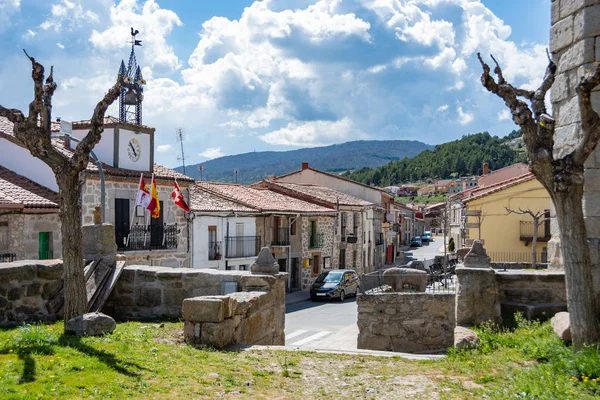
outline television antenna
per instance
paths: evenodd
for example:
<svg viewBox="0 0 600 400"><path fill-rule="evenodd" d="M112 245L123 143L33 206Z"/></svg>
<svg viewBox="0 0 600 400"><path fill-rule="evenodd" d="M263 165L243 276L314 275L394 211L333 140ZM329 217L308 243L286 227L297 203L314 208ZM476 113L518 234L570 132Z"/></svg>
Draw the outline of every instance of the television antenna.
<svg viewBox="0 0 600 400"><path fill-rule="evenodd" d="M198 170L200 174L200 181L204 180L203 179L203 172L204 168L203 164L199 164L201 165L198 165Z"/></svg>
<svg viewBox="0 0 600 400"><path fill-rule="evenodd" d="M184 144L183 146L184 138L184 134L182 128L178 128L176 134L177 140L180 144L181 152L181 154L177 156L177 161L182 162L183 170L183 174L186 175L186 169L185 162L186 158L184 154Z"/></svg>
<svg viewBox="0 0 600 400"><path fill-rule="evenodd" d="M240 172L236 169L235 171L234 169L235 180L235 184L239 183L238 182L238 172Z"/></svg>

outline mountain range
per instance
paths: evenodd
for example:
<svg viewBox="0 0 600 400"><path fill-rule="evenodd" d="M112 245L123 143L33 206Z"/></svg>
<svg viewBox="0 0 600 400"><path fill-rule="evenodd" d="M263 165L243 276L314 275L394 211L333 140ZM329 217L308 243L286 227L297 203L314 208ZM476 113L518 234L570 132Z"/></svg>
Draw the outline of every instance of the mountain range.
<svg viewBox="0 0 600 400"><path fill-rule="evenodd" d="M366 167L372 168L388 164L393 161L415 156L434 147L418 141L397 140L377 141L353 141L329 146L309 148L287 151L271 151L253 152L216 158L202 163L186 166L186 175L199 180L201 175L198 166L202 165L202 181L235 182L235 171L238 171L237 182L243 184L253 183L271 175L281 175L300 169L302 162L309 162L311 167L333 173L339 173L350 170ZM179 172L183 172L183 167L174 168Z"/></svg>

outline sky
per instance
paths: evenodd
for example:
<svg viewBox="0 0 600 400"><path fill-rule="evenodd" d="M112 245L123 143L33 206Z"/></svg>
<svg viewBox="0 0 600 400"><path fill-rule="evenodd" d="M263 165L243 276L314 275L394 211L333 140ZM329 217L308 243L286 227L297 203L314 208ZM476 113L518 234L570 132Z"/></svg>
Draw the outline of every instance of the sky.
<svg viewBox="0 0 600 400"><path fill-rule="evenodd" d="M288 150L360 140L407 139L436 144L458 139L464 135L484 131L503 136L516 128L501 100L484 90L479 80L481 67L475 54L494 55L503 68L505 77L519 87L533 88L540 83L546 66L550 21L550 0L186 0L0 0L0 105L26 110L33 94L30 64L23 54L22 48L48 68L52 64L58 88L54 97L53 116L68 120L89 119L96 104L114 83L121 60L130 57L130 26L140 31L142 46L135 49L146 83L143 107L143 123L157 129L155 161L171 167L180 165L176 131L182 128L187 165L226 155L265 150ZM110 107L108 114L118 116L117 102Z"/></svg>

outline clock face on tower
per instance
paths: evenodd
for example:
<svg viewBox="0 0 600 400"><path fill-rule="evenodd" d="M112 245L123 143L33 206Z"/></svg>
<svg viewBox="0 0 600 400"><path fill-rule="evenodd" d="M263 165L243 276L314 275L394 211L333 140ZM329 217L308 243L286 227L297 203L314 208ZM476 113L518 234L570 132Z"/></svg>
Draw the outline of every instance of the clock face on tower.
<svg viewBox="0 0 600 400"><path fill-rule="evenodd" d="M141 151L141 146L139 141L135 138L131 138L129 142L127 147L128 155L131 160L131 161L136 162L140 159Z"/></svg>

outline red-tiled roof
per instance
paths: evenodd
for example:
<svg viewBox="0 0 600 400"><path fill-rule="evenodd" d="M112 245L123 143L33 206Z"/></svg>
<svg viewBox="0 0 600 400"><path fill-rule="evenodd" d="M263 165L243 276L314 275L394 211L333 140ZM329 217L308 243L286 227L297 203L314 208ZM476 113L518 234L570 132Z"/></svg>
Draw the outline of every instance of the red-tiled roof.
<svg viewBox="0 0 600 400"><path fill-rule="evenodd" d="M364 200L329 188L317 185L291 183L269 180L265 180L252 186L254 187L264 187L289 196L300 198L309 202L323 205L330 208L334 208L338 204L342 206L376 206L372 203Z"/></svg>
<svg viewBox="0 0 600 400"><path fill-rule="evenodd" d="M497 192L511 187L516 185L536 179L536 178L533 174L529 172L529 173L506 180L486 187L480 188L475 188L462 193L463 194L462 199L464 203L466 203Z"/></svg>
<svg viewBox="0 0 600 400"><path fill-rule="evenodd" d="M194 184L190 189L190 207L192 211L197 212L245 212L250 213L254 212L259 213L260 211L254 208L249 207L243 204L217 195L204 189L202 185Z"/></svg>
<svg viewBox="0 0 600 400"><path fill-rule="evenodd" d="M501 182L529 173L529 168L527 164L521 163L518 163L511 165L491 172L478 178L478 187L484 187L494 185Z"/></svg>
<svg viewBox="0 0 600 400"><path fill-rule="evenodd" d="M0 167L0 207L9 205L20 206L26 209L55 209L56 213L58 210L58 194L36 183L1 166Z"/></svg>
<svg viewBox="0 0 600 400"><path fill-rule="evenodd" d="M233 184L225 184L202 182L197 182L192 189L200 188L218 196L264 212L283 213L324 214L335 214L334 210L283 195L267 189L259 189Z"/></svg>

